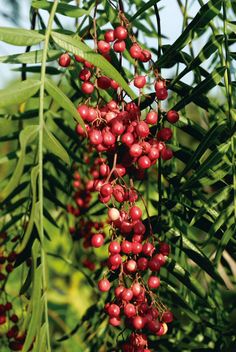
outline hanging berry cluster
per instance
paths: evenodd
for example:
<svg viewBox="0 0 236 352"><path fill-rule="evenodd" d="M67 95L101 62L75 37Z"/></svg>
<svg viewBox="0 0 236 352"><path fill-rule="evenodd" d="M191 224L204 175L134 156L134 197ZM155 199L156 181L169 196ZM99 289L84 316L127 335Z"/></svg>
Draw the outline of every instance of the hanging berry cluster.
<svg viewBox="0 0 236 352"><path fill-rule="evenodd" d="M23 347L26 336L25 332L22 331L19 325L19 317L15 312L16 308L11 296L7 292L6 288L7 282L10 276L14 269L14 267L17 257L17 255L14 249L19 239L19 236L14 237L10 242L7 233L2 233L0 236L0 242L2 250L0 253L0 344L4 350L4 346L8 346L11 351L21 351ZM9 245L14 244L11 246Z"/></svg>
<svg viewBox="0 0 236 352"><path fill-rule="evenodd" d="M156 166L159 159L170 160L173 156L172 150L168 147L168 143L172 137L172 131L169 127L165 127L165 121L171 124L178 121L179 117L175 110L163 111L160 102L168 98L168 87L164 78L153 68L151 54L148 50L142 48L129 30L129 23L122 13L120 26L106 31L103 39L94 42L96 50L112 63L111 52L117 53L120 63L122 63L122 56L127 46L126 41L131 40L129 51L130 56L135 60L135 76L131 82L139 91L139 97L136 102L127 100L124 93L117 83L109 77L102 75L100 71L81 57L75 56L75 60L84 66L78 75L81 82L81 89L85 96L86 101L78 106L78 111L85 123L86 131L78 124L75 131L83 139L87 139L89 143L89 150L97 156L90 173L92 178L82 185L79 176L75 176L74 185L77 190L75 194L75 201L79 210L73 210L78 216L86 209L89 192L97 192L99 201L106 206L110 230L109 228L107 269L98 283L98 289L102 292L112 291L112 299L104 306L109 320L109 324L115 327L123 326L131 332L119 348L125 352L148 352L148 335L162 336L167 332L167 324L172 322L173 314L162 302L158 294L158 289L161 283L159 275L161 268L165 265L166 259L170 252L170 248L167 243L157 240L153 232L143 194L136 189L135 182L146 177L147 170ZM90 223L90 232L86 231L84 243L96 249L104 245L105 237L102 227L95 231L91 231L94 224ZM156 108L151 108L142 115L140 104L146 87L154 87ZM59 64L64 67L68 66L71 61L69 54L65 53L59 58ZM104 103L99 94L102 90L108 90L113 97L110 101ZM149 65L148 76L139 74L145 63ZM85 227L84 220L78 220L79 226ZM96 96L96 104L89 102ZM148 86L147 80L151 82L152 76L154 82Z"/></svg>

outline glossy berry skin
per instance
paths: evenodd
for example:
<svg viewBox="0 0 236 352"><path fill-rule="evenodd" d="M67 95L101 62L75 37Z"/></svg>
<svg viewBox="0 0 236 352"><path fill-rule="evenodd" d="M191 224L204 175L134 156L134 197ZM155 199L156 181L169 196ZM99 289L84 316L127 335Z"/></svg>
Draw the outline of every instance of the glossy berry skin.
<svg viewBox="0 0 236 352"><path fill-rule="evenodd" d="M127 301L127 302L132 300L133 296L133 293L131 289L129 289L125 288L121 294L121 296L122 300Z"/></svg>
<svg viewBox="0 0 236 352"><path fill-rule="evenodd" d="M179 116L178 112L175 111L175 110L171 110L167 112L166 117L168 122L173 124L177 122L179 120Z"/></svg>
<svg viewBox="0 0 236 352"><path fill-rule="evenodd" d="M109 324L115 327L119 326L121 323L121 319L117 317L111 317L109 320Z"/></svg>
<svg viewBox="0 0 236 352"><path fill-rule="evenodd" d="M136 132L138 136L144 138L148 136L149 134L150 133L148 124L144 121L140 121L137 125L135 129Z"/></svg>
<svg viewBox="0 0 236 352"><path fill-rule="evenodd" d="M145 254L147 256L152 256L153 252L154 252L155 248L150 242L147 242L143 244L143 248L142 250L143 254Z"/></svg>
<svg viewBox="0 0 236 352"><path fill-rule="evenodd" d="M129 303L125 305L124 308L124 315L129 318L130 318L136 315L136 310L134 305L130 303Z"/></svg>
<svg viewBox="0 0 236 352"><path fill-rule="evenodd" d="M106 31L104 35L105 41L108 42L112 42L116 39L115 38L114 30L111 29L111 30Z"/></svg>
<svg viewBox="0 0 236 352"><path fill-rule="evenodd" d="M121 139L122 143L128 145L126 146L131 147L134 142L134 137L132 133L128 132L126 132L126 133L122 135Z"/></svg>
<svg viewBox="0 0 236 352"><path fill-rule="evenodd" d="M107 310L110 317L118 317L120 314L120 309L118 305L114 304L110 304Z"/></svg>
<svg viewBox="0 0 236 352"><path fill-rule="evenodd" d="M134 157L138 157L142 155L142 148L140 144L136 143L135 143L130 147L129 152L130 156Z"/></svg>
<svg viewBox="0 0 236 352"><path fill-rule="evenodd" d="M126 254L128 254L132 253L133 245L133 243L126 240L124 240L121 245L121 251Z"/></svg>
<svg viewBox="0 0 236 352"><path fill-rule="evenodd" d="M62 54L59 58L59 62L58 60L60 66L63 67L68 67L70 65L71 59L68 53L66 53Z"/></svg>
<svg viewBox="0 0 236 352"><path fill-rule="evenodd" d="M134 329L139 330L140 330L144 327L145 323L144 318L140 316L135 316L132 320L132 324L134 328Z"/></svg>
<svg viewBox="0 0 236 352"><path fill-rule="evenodd" d="M137 59L139 59L141 55L142 51L142 50L138 44L134 44L130 47L130 51L129 51L132 58Z"/></svg>
<svg viewBox="0 0 236 352"><path fill-rule="evenodd" d="M164 312L162 316L162 320L166 323L169 323L173 321L173 313L169 311L165 311L167 312Z"/></svg>
<svg viewBox="0 0 236 352"><path fill-rule="evenodd" d="M125 27L121 26L119 26L115 28L114 33L115 38L119 40L125 40L127 38L128 34L128 33Z"/></svg>
<svg viewBox="0 0 236 352"><path fill-rule="evenodd" d="M165 150L162 150L161 154L161 158L164 160L169 160L173 157L173 153L171 149L167 148L163 149Z"/></svg>
<svg viewBox="0 0 236 352"><path fill-rule="evenodd" d="M132 286L131 288L133 293L134 297L136 297L140 295L142 291L143 290L141 285L137 282L135 282Z"/></svg>
<svg viewBox="0 0 236 352"><path fill-rule="evenodd" d="M100 189L100 194L104 197L106 197L112 194L113 193L113 189L111 184L109 183L105 183L107 184L102 185Z"/></svg>
<svg viewBox="0 0 236 352"><path fill-rule="evenodd" d="M158 121L158 115L156 111L150 111L147 115L145 120L146 122L147 123L153 125L155 125Z"/></svg>
<svg viewBox="0 0 236 352"><path fill-rule="evenodd" d="M162 89L156 90L156 96L158 100L163 100L167 99L168 95L168 92L166 88L164 88Z"/></svg>
<svg viewBox="0 0 236 352"><path fill-rule="evenodd" d="M106 89L110 88L111 84L111 79L105 76L102 76L97 79L97 83L98 87L102 89Z"/></svg>
<svg viewBox="0 0 236 352"><path fill-rule="evenodd" d="M109 291L111 286L110 282L106 279L101 279L98 283L98 288L101 292L105 292Z"/></svg>
<svg viewBox="0 0 236 352"><path fill-rule="evenodd" d="M140 58L139 56L140 61L145 62L143 63L150 61L151 59L151 53L147 50L145 49L141 51Z"/></svg>
<svg viewBox="0 0 236 352"><path fill-rule="evenodd" d="M134 86L140 89L142 89L146 84L146 77L144 76L136 76L134 80Z"/></svg>
<svg viewBox="0 0 236 352"><path fill-rule="evenodd" d="M109 53L110 49L110 44L105 41L101 40L99 40L97 45L98 47L98 49L101 54L105 54Z"/></svg>
<svg viewBox="0 0 236 352"><path fill-rule="evenodd" d="M83 104L79 106L78 105L77 111L78 111L80 115L83 120L87 120L86 119L88 115L89 109L87 105Z"/></svg>
<svg viewBox="0 0 236 352"><path fill-rule="evenodd" d="M117 40L114 44L113 48L115 52L120 52L120 53L124 51L126 48L126 46L125 41L121 40Z"/></svg>
<svg viewBox="0 0 236 352"><path fill-rule="evenodd" d="M100 130L94 129L89 132L89 139L91 143L91 144L96 145L101 144L103 140L102 134Z"/></svg>
<svg viewBox="0 0 236 352"><path fill-rule="evenodd" d="M92 94L94 90L94 85L90 82L83 82L81 86L81 90L82 90L84 94Z"/></svg>
<svg viewBox="0 0 236 352"><path fill-rule="evenodd" d="M132 206L129 211L129 214L132 219L132 220L136 221L134 220L139 220L142 216L142 210L137 206Z"/></svg>
<svg viewBox="0 0 236 352"><path fill-rule="evenodd" d="M135 260L129 259L131 260L128 260L125 264L125 269L128 271L126 272L133 273L137 271L137 264Z"/></svg>
<svg viewBox="0 0 236 352"><path fill-rule="evenodd" d="M149 158L146 156L141 156L138 160L138 165L140 169L147 169L151 166L151 162Z"/></svg>
<svg viewBox="0 0 236 352"><path fill-rule="evenodd" d="M160 285L160 279L156 276L150 276L148 280L148 285L150 289L155 289L159 287Z"/></svg>
<svg viewBox="0 0 236 352"><path fill-rule="evenodd" d="M121 247L119 243L120 242L115 241L111 241L113 242L110 242L109 247L109 249L108 247L110 253L112 254L116 254L120 253L121 249Z"/></svg>
<svg viewBox="0 0 236 352"><path fill-rule="evenodd" d="M147 270L148 266L148 259L144 257L140 257L137 262L137 264L138 270L143 271Z"/></svg>
<svg viewBox="0 0 236 352"><path fill-rule="evenodd" d="M97 248L101 247L104 243L104 236L101 234L96 234L92 236L91 243L93 247Z"/></svg>
<svg viewBox="0 0 236 352"><path fill-rule="evenodd" d="M157 138L163 141L167 141L171 139L173 134L171 129L169 128L163 128L158 132L157 137Z"/></svg>
<svg viewBox="0 0 236 352"><path fill-rule="evenodd" d="M83 81L89 81L90 77L91 77L91 73L87 68L83 68L85 69L82 69L79 75L79 78Z"/></svg>

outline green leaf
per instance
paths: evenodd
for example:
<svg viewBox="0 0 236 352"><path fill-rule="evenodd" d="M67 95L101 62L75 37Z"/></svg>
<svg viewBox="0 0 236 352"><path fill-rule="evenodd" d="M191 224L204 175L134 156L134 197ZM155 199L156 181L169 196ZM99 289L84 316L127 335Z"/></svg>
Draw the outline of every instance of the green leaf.
<svg viewBox="0 0 236 352"><path fill-rule="evenodd" d="M173 56L177 52L184 48L193 38L193 34L199 29L203 28L208 25L211 20L220 13L221 7L223 0L213 0L208 2L203 6L202 6L197 14L194 18L188 25L183 32L178 38L171 46L160 58L155 64L156 67L161 67L168 59L168 58Z"/></svg>
<svg viewBox="0 0 236 352"><path fill-rule="evenodd" d="M31 172L31 181L32 199L32 203L30 215L29 220L27 224L26 230L24 234L23 239L19 246L17 248L17 252L20 253L24 250L29 240L33 229L35 214L35 206L37 198L36 189L37 191L37 180L39 171L39 167L38 165L34 167Z"/></svg>
<svg viewBox="0 0 236 352"><path fill-rule="evenodd" d="M32 64L41 63L42 59L43 50L36 50L32 51L20 54L16 54L5 56L1 56L0 58L0 62L3 63L18 64L16 63L25 64ZM56 60L61 54L61 50L48 50L47 55L47 62Z"/></svg>
<svg viewBox="0 0 236 352"><path fill-rule="evenodd" d="M11 134L15 132L19 129L19 122L14 120L10 120L3 118L1 118L0 121L0 137L5 136Z"/></svg>
<svg viewBox="0 0 236 352"><path fill-rule="evenodd" d="M70 165L70 158L66 150L65 149L57 139L48 129L45 124L44 127L44 143L47 149L55 155L57 156L63 161L67 164Z"/></svg>
<svg viewBox="0 0 236 352"><path fill-rule="evenodd" d="M130 24L131 23L138 17L146 11L151 7L160 1L161 0L151 0L149 1L142 6L129 20Z"/></svg>
<svg viewBox="0 0 236 352"><path fill-rule="evenodd" d="M89 15L92 9L92 7L88 10L86 10L79 8L78 7L63 3L59 3L57 7L57 8L56 12L60 14L68 17L77 18L81 17L85 15ZM39 1L33 1L31 6L33 7L33 8L46 10L50 12L52 8L53 4L53 2L50 2L43 0ZM93 7L95 6L93 3Z"/></svg>
<svg viewBox="0 0 236 352"><path fill-rule="evenodd" d="M197 295L201 298L205 299L206 295L205 290L199 282L187 271L172 259L168 258L167 263L167 269L181 282L188 288Z"/></svg>
<svg viewBox="0 0 236 352"><path fill-rule="evenodd" d="M46 79L45 82L45 87L48 93L57 103L71 114L81 126L85 129L85 125L77 110L74 105L71 101L56 85L53 81Z"/></svg>
<svg viewBox="0 0 236 352"><path fill-rule="evenodd" d="M34 30L29 30L18 28L0 27L0 41L3 41L10 44L18 46L31 46L37 44L41 42L45 39L44 35L41 34Z"/></svg>
<svg viewBox="0 0 236 352"><path fill-rule="evenodd" d="M20 147L21 149L19 158L13 174L10 179L8 183L4 189L0 191L0 201L2 201L7 198L10 193L17 187L20 181L21 176L23 172L27 144L28 144L33 141L39 129L39 125L32 125L25 127L23 131L21 131L20 136Z"/></svg>
<svg viewBox="0 0 236 352"><path fill-rule="evenodd" d="M187 96L175 105L172 109L178 111L184 107L202 94L207 92L214 87L219 84L221 80L224 75L226 68L227 67L219 67L214 70L208 77L201 82L189 92Z"/></svg>
<svg viewBox="0 0 236 352"><path fill-rule="evenodd" d="M219 136L222 132L223 130L227 128L226 122L222 121L220 123L216 123L207 133L204 138L200 142L196 150L195 150L193 155L189 161L186 165L184 169L179 176L180 178L184 175L192 168L196 161L199 161L202 156L207 150L209 148L213 145L214 145Z"/></svg>
<svg viewBox="0 0 236 352"><path fill-rule="evenodd" d="M55 43L67 51L80 56L102 70L105 74L116 81L127 93L133 100L136 99L136 96L127 83L121 75L107 60L84 43L78 38L73 38L70 36L65 35L54 32L52 32L52 37Z"/></svg>
<svg viewBox="0 0 236 352"><path fill-rule="evenodd" d="M28 80L16 83L10 87L2 90L0 90L0 108L16 104L19 104L28 100L31 96L35 95L38 91L40 86L40 82L41 81L28 79Z"/></svg>
<svg viewBox="0 0 236 352"><path fill-rule="evenodd" d="M224 233L221 239L219 244L218 245L214 260L215 264L217 264L221 258L221 256L224 250L229 242L234 235L235 237L236 229L236 225L234 222Z"/></svg>

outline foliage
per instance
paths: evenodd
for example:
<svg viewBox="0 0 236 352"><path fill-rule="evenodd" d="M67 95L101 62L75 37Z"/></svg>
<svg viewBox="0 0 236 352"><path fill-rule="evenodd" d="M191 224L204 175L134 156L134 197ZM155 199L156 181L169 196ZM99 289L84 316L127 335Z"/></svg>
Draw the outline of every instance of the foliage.
<svg viewBox="0 0 236 352"><path fill-rule="evenodd" d="M94 36L94 13L96 2L91 0L75 6L69 1L34 0L30 9L40 19L35 29L0 28L0 41L29 48L25 53L0 57L0 63L18 63L20 72L28 77L0 91L0 140L1 146L0 165L1 235L1 246L17 251L17 260L6 286L7 295L17 297L17 310L22 313L21 327L27 331L23 352L28 351L34 340L33 351L113 351L123 332L108 326L103 309L104 298L97 291L96 282L101 275L99 268L92 272L82 264L87 257L94 258L93 250L85 251L80 241L74 241L69 232L76 220L67 211L67 205L73 202L72 182L75 166L84 180L88 178L84 157L87 147L86 141L81 141L75 132L75 121L85 126L76 108L84 98L77 77L82 65L76 61L65 71L55 61L64 51L81 56L101 69L103 73L116 80L133 101L137 96L126 82L133 77L129 66L130 54L125 51L126 65L122 72L92 50L91 40ZM183 31L173 44L162 45L163 34L160 28L161 5L165 6L165 2L136 0L132 1L125 0L124 5L126 15L136 36L147 46L152 42L156 68L167 79L169 92L168 108L179 111L180 119L173 128L174 136L172 145L175 161L157 164L159 175L149 172L145 180L136 185L140 191L148 191L147 202L153 227L159 238L171 244L172 251L168 264L163 270L160 294L173 310L175 319L167 335L152 341L151 348L161 351L232 351L236 350L235 331L235 250L236 184L235 161L236 146L235 127L235 55L233 47L235 43L235 24L231 20L236 13L235 5L228 0L199 1L199 11L192 19L188 14L188 1L177 0L183 19ZM105 24L112 28L118 24L116 2L101 0L97 9L96 23L98 39L103 34ZM94 199L84 217L105 220L105 209ZM73 18L77 21L72 31L63 29L59 15ZM154 93L150 89L150 94L142 99L141 106L143 110L154 101ZM113 97L105 90L101 98L108 101ZM100 260L106 259L106 250L98 250ZM43 12L48 11L50 15L48 23L44 23ZM190 73L194 76L191 83L184 78ZM195 42L202 47L195 53ZM52 30L54 21L58 28ZM21 243L14 241L18 235Z"/></svg>

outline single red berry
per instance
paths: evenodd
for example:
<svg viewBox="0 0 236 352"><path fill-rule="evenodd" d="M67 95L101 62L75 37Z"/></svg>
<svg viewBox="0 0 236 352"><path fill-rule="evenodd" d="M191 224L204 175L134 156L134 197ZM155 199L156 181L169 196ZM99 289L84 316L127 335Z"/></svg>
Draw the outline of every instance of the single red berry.
<svg viewBox="0 0 236 352"><path fill-rule="evenodd" d="M79 106L78 105L77 111L78 111L80 115L83 120L86 120L88 115L89 109L87 105L83 104Z"/></svg>
<svg viewBox="0 0 236 352"><path fill-rule="evenodd" d="M125 263L125 268L127 272L132 273L136 272L137 270L137 264L135 260L131 259L129 260Z"/></svg>
<svg viewBox="0 0 236 352"><path fill-rule="evenodd" d="M115 52L123 52L126 48L126 46L125 41L121 40L117 40L114 44L113 48Z"/></svg>
<svg viewBox="0 0 236 352"><path fill-rule="evenodd" d="M140 257L137 262L137 264L138 270L143 271L145 271L148 267L148 259L144 257Z"/></svg>
<svg viewBox="0 0 236 352"><path fill-rule="evenodd" d="M140 144L136 143L132 144L129 150L129 153L131 157L138 157L142 155L142 148Z"/></svg>
<svg viewBox="0 0 236 352"><path fill-rule="evenodd" d="M160 279L156 276L150 276L148 280L148 285L150 289L155 289L159 287L160 285Z"/></svg>
<svg viewBox="0 0 236 352"><path fill-rule="evenodd" d="M4 315L0 315L0 325L2 325L6 323L6 316Z"/></svg>
<svg viewBox="0 0 236 352"><path fill-rule="evenodd" d="M94 129L92 129L89 133L89 139L91 143L91 144L96 145L101 144L103 140L102 134L100 130Z"/></svg>
<svg viewBox="0 0 236 352"><path fill-rule="evenodd" d="M83 82L81 86L81 89L84 94L92 94L94 90L94 84L90 82Z"/></svg>
<svg viewBox="0 0 236 352"><path fill-rule="evenodd" d="M132 58L137 59L139 59L141 55L142 51L141 47L136 43L134 44L130 47L130 51L129 51Z"/></svg>
<svg viewBox="0 0 236 352"><path fill-rule="evenodd" d="M149 156L141 156L138 160L138 165L140 169L147 169L151 166L151 162L149 158L147 157Z"/></svg>
<svg viewBox="0 0 236 352"><path fill-rule="evenodd" d="M167 99L168 95L168 92L166 88L164 88L162 89L156 90L156 96L158 100L163 100Z"/></svg>
<svg viewBox="0 0 236 352"><path fill-rule="evenodd" d="M98 47L98 49L101 54L105 54L109 52L110 50L110 44L105 41L101 40L99 40L97 45Z"/></svg>
<svg viewBox="0 0 236 352"><path fill-rule="evenodd" d="M173 157L173 153L171 149L167 148L166 148L162 150L161 153L161 158L164 160L169 160Z"/></svg>
<svg viewBox="0 0 236 352"><path fill-rule="evenodd" d="M83 68L85 69L82 69L79 75L79 78L83 81L89 81L90 77L91 77L91 73L87 68Z"/></svg>
<svg viewBox="0 0 236 352"><path fill-rule="evenodd" d="M153 333L157 332L160 328L160 324L158 320L153 320L151 321L147 324L147 326L148 330Z"/></svg>
<svg viewBox="0 0 236 352"><path fill-rule="evenodd" d="M175 111L175 110L171 110L167 112L166 117L168 121L168 122L172 123L176 123L179 119L179 115L178 112Z"/></svg>
<svg viewBox="0 0 236 352"><path fill-rule="evenodd" d="M66 53L62 54L59 58L59 62L58 60L60 66L63 67L68 67L70 65L71 59L68 53Z"/></svg>
<svg viewBox="0 0 236 352"><path fill-rule="evenodd" d="M101 279L98 283L98 287L101 292L105 292L109 291L111 286L110 282L106 279Z"/></svg>
<svg viewBox="0 0 236 352"><path fill-rule="evenodd" d="M114 88L112 89L117 90L119 86L119 85L115 80L111 80L110 85L111 83L111 88Z"/></svg>
<svg viewBox="0 0 236 352"><path fill-rule="evenodd" d="M128 254L132 253L133 245L133 243L126 240L124 240L121 244L121 251L126 254Z"/></svg>
<svg viewBox="0 0 236 352"><path fill-rule="evenodd" d="M155 247L149 242L145 242L147 243L143 244L143 248L142 250L143 254L147 255L148 256L152 256L153 252L155 251Z"/></svg>
<svg viewBox="0 0 236 352"><path fill-rule="evenodd" d="M122 261L122 258L120 254L113 254L109 256L108 261L109 265L112 266L117 267L117 268L121 265Z"/></svg>
<svg viewBox="0 0 236 352"><path fill-rule="evenodd" d="M100 194L104 197L111 195L113 193L113 189L111 184L109 183L105 183L107 184L103 184L100 189Z"/></svg>
<svg viewBox="0 0 236 352"><path fill-rule="evenodd" d="M136 132L138 136L144 138L148 136L150 132L148 124L144 121L140 121L137 125L135 129Z"/></svg>
<svg viewBox="0 0 236 352"><path fill-rule="evenodd" d="M132 324L134 328L134 329L139 330L143 329L145 324L145 321L143 317L139 316L135 316L135 318L134 316L132 320Z"/></svg>
<svg viewBox="0 0 236 352"><path fill-rule="evenodd" d="M78 55L74 55L75 60L80 63L84 63L85 61L85 59Z"/></svg>
<svg viewBox="0 0 236 352"><path fill-rule="evenodd" d="M120 314L120 309L118 305L114 304L110 304L110 305L107 310L110 317L118 317Z"/></svg>
<svg viewBox="0 0 236 352"><path fill-rule="evenodd" d="M169 323L173 321L173 314L172 312L168 310L169 311L165 311L162 316L162 320L166 323Z"/></svg>
<svg viewBox="0 0 236 352"><path fill-rule="evenodd" d="M122 135L121 139L122 143L126 144L129 147L131 147L134 142L134 137L132 133L128 132L126 132L126 133Z"/></svg>
<svg viewBox="0 0 236 352"><path fill-rule="evenodd" d="M121 323L121 319L116 317L111 317L109 320L109 324L115 327L119 326Z"/></svg>
<svg viewBox="0 0 236 352"><path fill-rule="evenodd" d="M145 62L147 62L151 60L151 54L148 50L144 49L145 50L142 50L140 55L139 57L140 61Z"/></svg>
<svg viewBox="0 0 236 352"><path fill-rule="evenodd" d="M121 247L119 243L120 242L114 241L112 241L109 245L109 247L108 248L110 253L112 254L116 254L120 253L121 249Z"/></svg>
<svg viewBox="0 0 236 352"><path fill-rule="evenodd" d="M169 128L162 128L157 134L157 138L164 141L167 141L171 139L173 134L171 129Z"/></svg>
<svg viewBox="0 0 236 352"><path fill-rule="evenodd" d="M19 320L17 315L15 314L13 314L10 318L11 321L15 323L19 322L17 321Z"/></svg>
<svg viewBox="0 0 236 352"><path fill-rule="evenodd" d="M101 247L104 243L104 237L103 235L98 233L99 234L94 234L91 239L91 243L93 247L97 248Z"/></svg>
<svg viewBox="0 0 236 352"><path fill-rule="evenodd" d="M106 89L110 88L111 84L111 79L105 76L102 76L97 79L97 83L98 87L102 89Z"/></svg>
<svg viewBox="0 0 236 352"><path fill-rule="evenodd" d="M12 303L11 302L7 302L5 305L5 309L6 311L10 311L12 308Z"/></svg>
<svg viewBox="0 0 236 352"><path fill-rule="evenodd" d="M127 301L131 301L133 297L133 293L131 289L126 288L122 291L121 296L122 300Z"/></svg>
<svg viewBox="0 0 236 352"><path fill-rule="evenodd" d="M142 216L142 210L137 206L132 206L129 211L129 216L130 214L131 219L135 221L135 220L139 220Z"/></svg>
<svg viewBox="0 0 236 352"><path fill-rule="evenodd" d="M115 38L114 30L111 29L111 30L106 31L104 35L105 41L108 42L112 42L116 39Z"/></svg>
<svg viewBox="0 0 236 352"><path fill-rule="evenodd" d="M136 310L134 305L130 303L129 303L125 305L124 308L124 315L129 318L130 318L136 315Z"/></svg>
<svg viewBox="0 0 236 352"><path fill-rule="evenodd" d="M142 244L138 242L134 241L133 242L133 238L132 238L133 244L132 253L136 255L142 252Z"/></svg>
<svg viewBox="0 0 236 352"><path fill-rule="evenodd" d="M119 40L125 40L127 37L128 33L125 27L121 26L119 26L115 28L114 33L115 38Z"/></svg>
<svg viewBox="0 0 236 352"><path fill-rule="evenodd" d="M158 121L158 115L156 111L150 111L147 115L145 120L146 122L147 123L153 125L155 125Z"/></svg>
<svg viewBox="0 0 236 352"><path fill-rule="evenodd" d="M131 288L133 293L134 297L136 297L140 295L143 289L141 285L137 282L135 282L132 286Z"/></svg>
<svg viewBox="0 0 236 352"><path fill-rule="evenodd" d="M134 80L134 86L140 89L142 89L146 84L146 77L144 76L136 76Z"/></svg>
<svg viewBox="0 0 236 352"><path fill-rule="evenodd" d="M134 225L134 233L140 235L144 235L146 230L145 225L141 222L143 221L138 220Z"/></svg>

